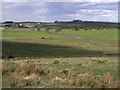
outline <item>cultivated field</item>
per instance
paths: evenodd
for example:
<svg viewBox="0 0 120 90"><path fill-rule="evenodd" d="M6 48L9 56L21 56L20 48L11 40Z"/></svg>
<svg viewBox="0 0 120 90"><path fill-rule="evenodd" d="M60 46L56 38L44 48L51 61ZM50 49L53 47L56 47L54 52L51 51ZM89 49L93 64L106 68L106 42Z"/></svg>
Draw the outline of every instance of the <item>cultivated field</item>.
<svg viewBox="0 0 120 90"><path fill-rule="evenodd" d="M48 87L52 88L61 87L76 87L78 88L89 87L96 88L94 87L107 88L115 88L119 87L118 78L118 30L116 29L105 29L99 30L95 29L89 30L62 30L59 32L55 32L55 30L43 31L45 30L37 31L26 29L5 29L2 31L2 35L3 41L2 40L3 48L3 60L2 64L3 84L3 88L6 87L30 87L43 88Z"/></svg>

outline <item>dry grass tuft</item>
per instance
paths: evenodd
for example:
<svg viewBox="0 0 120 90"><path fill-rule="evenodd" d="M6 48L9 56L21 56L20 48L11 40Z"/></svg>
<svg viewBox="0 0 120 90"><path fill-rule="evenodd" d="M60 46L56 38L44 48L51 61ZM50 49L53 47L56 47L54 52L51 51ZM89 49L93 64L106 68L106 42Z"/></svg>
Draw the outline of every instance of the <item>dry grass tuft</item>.
<svg viewBox="0 0 120 90"><path fill-rule="evenodd" d="M13 87L17 86L22 80L22 76L18 75L15 73L12 75L11 76L9 82L10 86Z"/></svg>
<svg viewBox="0 0 120 90"><path fill-rule="evenodd" d="M76 65L81 66L83 65L80 63Z"/></svg>
<svg viewBox="0 0 120 90"><path fill-rule="evenodd" d="M109 88L120 88L120 81L112 81L112 82L109 86Z"/></svg>
<svg viewBox="0 0 120 90"><path fill-rule="evenodd" d="M29 75L31 76L27 76L23 78L24 82L24 85L27 86L33 86L37 84L37 75L33 73L31 74Z"/></svg>
<svg viewBox="0 0 120 90"><path fill-rule="evenodd" d="M15 65L16 69L15 67L15 72L18 72L19 74L19 72L24 74L24 68L23 63L19 62L16 62Z"/></svg>
<svg viewBox="0 0 120 90"><path fill-rule="evenodd" d="M103 87L110 87L113 81L113 78L111 73L107 72L108 73L104 73L104 75L102 77L102 84L101 82L102 86Z"/></svg>
<svg viewBox="0 0 120 90"><path fill-rule="evenodd" d="M35 71L35 64L33 63L26 63L23 68L24 68L25 73L29 75L32 73L35 73L36 69Z"/></svg>
<svg viewBox="0 0 120 90"><path fill-rule="evenodd" d="M95 61L99 63L103 63L109 60L108 59L107 57L87 57L87 60L90 60Z"/></svg>
<svg viewBox="0 0 120 90"><path fill-rule="evenodd" d="M64 69L66 70L61 70L61 73L63 73L68 75L69 71L68 69Z"/></svg>
<svg viewBox="0 0 120 90"><path fill-rule="evenodd" d="M46 72L44 68L40 65L35 67L35 72L39 74L40 75L46 75Z"/></svg>
<svg viewBox="0 0 120 90"><path fill-rule="evenodd" d="M2 74L5 75L8 71L8 66L5 64L3 64L1 70L2 68Z"/></svg>
<svg viewBox="0 0 120 90"><path fill-rule="evenodd" d="M69 64L70 62L70 60L61 60L60 63L63 64Z"/></svg>
<svg viewBox="0 0 120 90"><path fill-rule="evenodd" d="M69 64L70 62L70 60L63 60L57 59L59 60L56 60L52 63L55 64Z"/></svg>
<svg viewBox="0 0 120 90"><path fill-rule="evenodd" d="M72 69L65 69L65 70L61 70L60 72L63 74L65 74L63 75L64 76L64 83L69 84L69 85L74 85L74 75L76 74L73 71ZM64 76L65 75L65 76Z"/></svg>
<svg viewBox="0 0 120 90"><path fill-rule="evenodd" d="M65 81L65 80L57 76L54 78L53 77L52 83L62 83L62 85Z"/></svg>
<svg viewBox="0 0 120 90"><path fill-rule="evenodd" d="M62 72L61 71L53 68L49 68L51 69L48 69L48 73L47 71L49 78L50 79L57 76L60 77L58 76L62 77L64 75L60 73Z"/></svg>
<svg viewBox="0 0 120 90"><path fill-rule="evenodd" d="M18 62L12 62L12 64L6 63L5 62L2 66L2 71L4 76L7 73L9 73L10 78L9 79L9 86L12 87L31 87L39 85L38 83L42 83L42 85L46 83L48 80L48 85L56 85L65 86L63 85L82 87L90 87L94 88L98 87L107 88L116 88L120 87L119 84L119 82L115 80L113 80L112 75L112 74L108 72L103 75L104 76L99 76L95 75L92 73L86 72L78 75L78 73L73 70L68 68L66 69L54 68L59 65L55 65L55 67L50 68L42 66L44 65L42 64L38 63L34 61L20 62L16 61ZM65 60L63 61L59 59L54 61L54 64L62 64L62 67L65 64L65 65L69 63L69 60ZM94 61L98 61L103 59L100 58L95 58L92 57L88 59L90 59ZM90 67L86 64L76 64L82 67ZM65 63L63 62L67 62Z"/></svg>
<svg viewBox="0 0 120 90"><path fill-rule="evenodd" d="M78 76L75 81L75 84L79 85L78 84L82 86L86 86L95 87L96 83L95 80L95 76L91 73L85 73L78 75Z"/></svg>
<svg viewBox="0 0 120 90"><path fill-rule="evenodd" d="M60 60L56 60L52 63L55 64L59 64L60 62Z"/></svg>

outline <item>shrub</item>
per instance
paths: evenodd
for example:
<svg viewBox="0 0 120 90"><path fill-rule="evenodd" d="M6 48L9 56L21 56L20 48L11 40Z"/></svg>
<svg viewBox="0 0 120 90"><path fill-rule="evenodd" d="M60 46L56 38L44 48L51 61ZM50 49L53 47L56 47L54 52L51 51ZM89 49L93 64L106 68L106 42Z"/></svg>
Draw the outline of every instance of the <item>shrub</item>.
<svg viewBox="0 0 120 90"><path fill-rule="evenodd" d="M36 29L39 31L41 30L42 26L40 25L35 27L37 28Z"/></svg>
<svg viewBox="0 0 120 90"><path fill-rule="evenodd" d="M79 28L75 28L75 31L79 31Z"/></svg>

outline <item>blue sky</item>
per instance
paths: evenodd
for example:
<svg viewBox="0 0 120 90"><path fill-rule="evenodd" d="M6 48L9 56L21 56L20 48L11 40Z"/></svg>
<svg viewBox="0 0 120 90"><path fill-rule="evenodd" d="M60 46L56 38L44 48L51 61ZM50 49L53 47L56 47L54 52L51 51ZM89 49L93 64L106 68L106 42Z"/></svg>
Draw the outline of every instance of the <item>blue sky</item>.
<svg viewBox="0 0 120 90"><path fill-rule="evenodd" d="M62 21L66 21L78 19L81 20L94 21L117 22L118 20L118 2L113 2L110 0L112 2L96 2L93 0L95 2L76 2L78 1L74 2L37 2L34 0L34 2L29 2L27 1L21 2L18 0L15 2L13 2L9 0L5 0L2 4L2 21L10 20L17 21L53 21L57 20Z"/></svg>

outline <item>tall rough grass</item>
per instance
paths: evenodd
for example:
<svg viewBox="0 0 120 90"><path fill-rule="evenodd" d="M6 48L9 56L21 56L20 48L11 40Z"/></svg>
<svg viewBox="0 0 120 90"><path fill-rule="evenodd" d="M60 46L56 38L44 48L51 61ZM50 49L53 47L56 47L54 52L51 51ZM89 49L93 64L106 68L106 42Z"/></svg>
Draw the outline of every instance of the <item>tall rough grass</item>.
<svg viewBox="0 0 120 90"><path fill-rule="evenodd" d="M59 65L65 65L70 63L69 59L64 61L56 60L52 63L53 66L51 67L46 67L40 62L41 63L36 63L39 61L32 61L14 62L10 62L13 64L7 63L9 62L4 62L2 66L2 71L3 75L9 75L9 86L12 87L33 87L37 86L39 87L40 85L46 87L43 85L52 86L62 86L67 87L65 86L82 87L86 87L95 88L99 87L106 88L119 88L119 82L118 80L114 80L112 74L109 72L104 73L102 76L99 76L94 74L90 72L80 73L76 73L72 67L70 68L66 68L62 69L56 68L54 66ZM93 58L92 58L92 60L97 60ZM68 63L63 63L66 62ZM44 84L47 83L49 84Z"/></svg>

